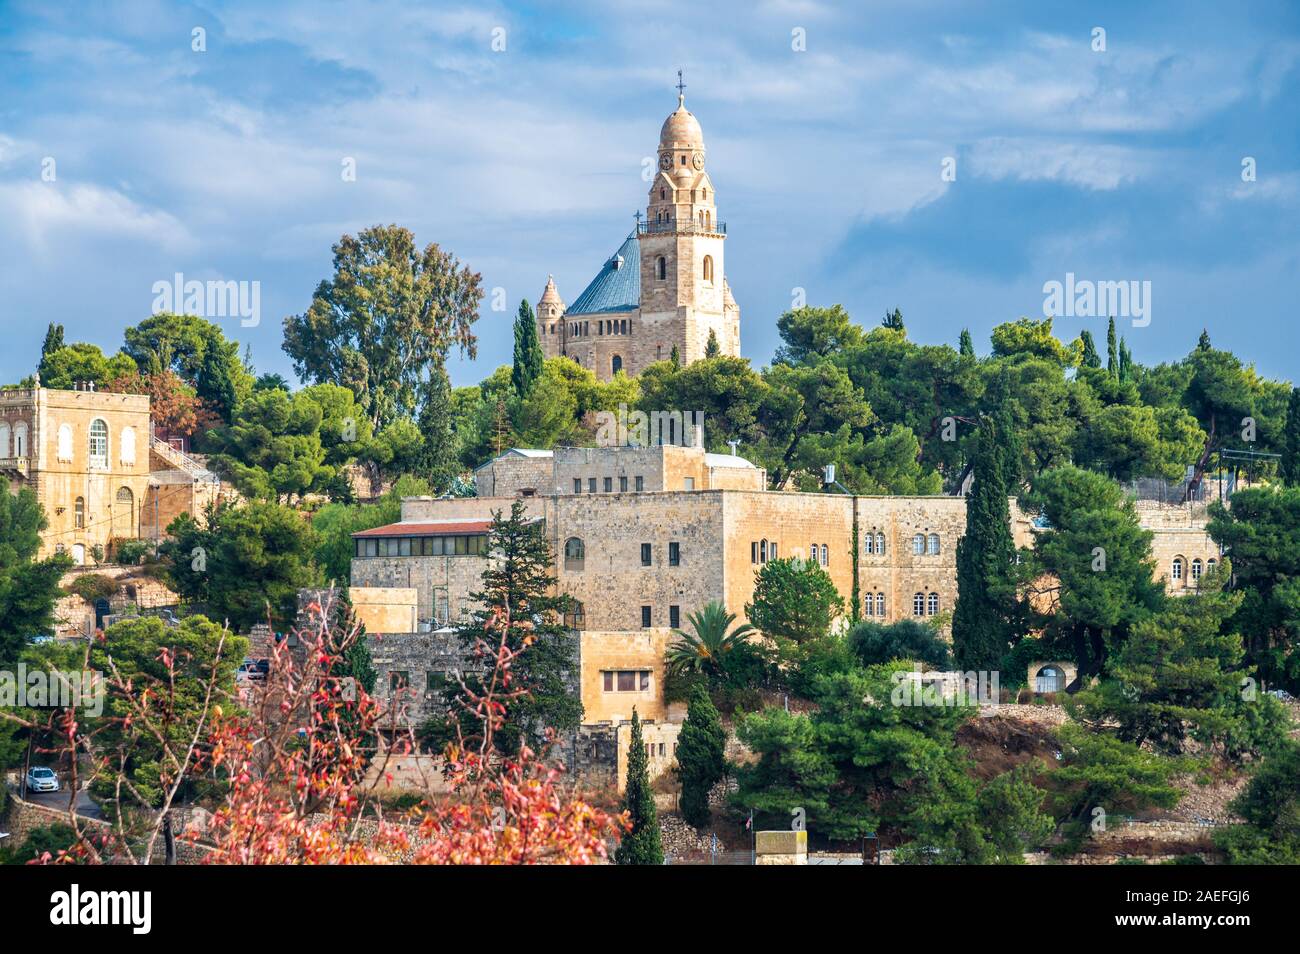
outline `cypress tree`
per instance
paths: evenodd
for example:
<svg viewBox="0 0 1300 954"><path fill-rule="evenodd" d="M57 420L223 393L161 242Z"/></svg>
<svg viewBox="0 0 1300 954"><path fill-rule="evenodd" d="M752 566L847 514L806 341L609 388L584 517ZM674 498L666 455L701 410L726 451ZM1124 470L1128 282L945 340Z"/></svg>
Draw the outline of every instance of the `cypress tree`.
<svg viewBox="0 0 1300 954"><path fill-rule="evenodd" d="M1208 330L1203 328L1198 340L1197 350L1204 351L1208 351L1212 349L1211 340L1208 334Z"/></svg>
<svg viewBox="0 0 1300 954"><path fill-rule="evenodd" d="M1288 408L1279 464L1280 475L1287 484L1293 486L1300 485L1300 386L1292 389L1288 404Z"/></svg>
<svg viewBox="0 0 1300 954"><path fill-rule="evenodd" d="M1100 357L1097 351L1093 337L1090 331L1086 330L1081 332L1080 337L1083 347L1082 363L1084 367L1095 368L1101 368L1101 362Z"/></svg>
<svg viewBox="0 0 1300 954"><path fill-rule="evenodd" d="M213 342L205 349L195 388L196 395L212 406L226 424L230 424L236 400L236 393L231 373L230 360L220 347Z"/></svg>
<svg viewBox="0 0 1300 954"><path fill-rule="evenodd" d="M975 357L972 338L968 329L962 329L959 340L959 355L967 357Z"/></svg>
<svg viewBox="0 0 1300 954"><path fill-rule="evenodd" d="M1107 371L1113 376L1118 376L1119 370L1119 363L1115 322L1113 316L1109 320L1107 339L1108 352Z"/></svg>
<svg viewBox="0 0 1300 954"><path fill-rule="evenodd" d="M687 716L679 733L676 752L677 764L676 772L681 783L680 811L685 821L697 829L707 827L711 817L708 801L709 792L725 775L726 765L724 756L725 734L718 711L702 685L696 684L692 689Z"/></svg>
<svg viewBox="0 0 1300 954"><path fill-rule="evenodd" d="M1120 341L1119 360L1119 379L1122 383L1130 380L1132 372L1132 359L1131 354L1125 340L1121 337Z"/></svg>
<svg viewBox="0 0 1300 954"><path fill-rule="evenodd" d="M715 330L710 329L705 351L705 358L715 358L721 355L720 349Z"/></svg>
<svg viewBox="0 0 1300 954"><path fill-rule="evenodd" d="M452 422L451 387L445 368L438 362L432 370L418 421L419 428L424 440L419 463L420 470L436 494L446 493L451 486L459 470Z"/></svg>
<svg viewBox="0 0 1300 954"><path fill-rule="evenodd" d="M680 352L677 345L675 343L671 349L670 360L674 370L680 370L681 365Z"/></svg>
<svg viewBox="0 0 1300 954"><path fill-rule="evenodd" d="M64 329L62 325L51 322L47 325L47 330L41 351L42 364L53 353L64 346Z"/></svg>
<svg viewBox="0 0 1300 954"><path fill-rule="evenodd" d="M624 807L631 819L631 828L623 837L614 857L619 865L663 865L663 853L654 797L650 787L647 756L639 717L634 707L632 717Z"/></svg>
<svg viewBox="0 0 1300 954"><path fill-rule="evenodd" d="M513 386L518 396L525 397L530 393L536 381L542 374L544 358L538 337L536 317L530 304L525 298L520 304L514 326L514 349L512 373L511 377Z"/></svg>
<svg viewBox="0 0 1300 954"><path fill-rule="evenodd" d="M1008 493L1012 489L1013 455L1018 455L1009 432L1005 412L997 422L987 417L981 420L975 448L973 490L967 498L966 529L956 548L958 599L953 618L953 652L959 670L994 670L1017 636L1018 606L1014 574L1016 551L1011 532Z"/></svg>

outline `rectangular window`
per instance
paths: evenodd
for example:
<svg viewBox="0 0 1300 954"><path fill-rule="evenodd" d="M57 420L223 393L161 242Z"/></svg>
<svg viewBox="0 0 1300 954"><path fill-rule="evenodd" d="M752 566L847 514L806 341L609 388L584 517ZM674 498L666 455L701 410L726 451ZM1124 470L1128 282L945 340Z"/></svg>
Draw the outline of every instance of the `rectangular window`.
<svg viewBox="0 0 1300 954"><path fill-rule="evenodd" d="M440 695L445 685L445 673L441 671L426 671L426 694L430 696L436 696Z"/></svg>
<svg viewBox="0 0 1300 954"><path fill-rule="evenodd" d="M603 490L606 494L612 492L613 488L613 481L612 477L605 477L603 480Z"/></svg>
<svg viewBox="0 0 1300 954"><path fill-rule="evenodd" d="M652 606L641 606L641 628L650 628L652 624Z"/></svg>
<svg viewBox="0 0 1300 954"><path fill-rule="evenodd" d="M603 681L603 690L607 692L613 691L614 687L614 673L611 671L606 671L602 673Z"/></svg>
<svg viewBox="0 0 1300 954"><path fill-rule="evenodd" d="M619 671L617 674L617 690L621 692L627 692L636 691L637 685L637 673L633 671Z"/></svg>
<svg viewBox="0 0 1300 954"><path fill-rule="evenodd" d="M759 562L759 545L756 541L751 543L751 563L756 564Z"/></svg>
<svg viewBox="0 0 1300 954"><path fill-rule="evenodd" d="M411 556L411 538L400 538L398 542L399 544L399 556Z"/></svg>
<svg viewBox="0 0 1300 954"><path fill-rule="evenodd" d="M619 479L619 492L627 492L628 488L628 478L625 476L621 476Z"/></svg>
<svg viewBox="0 0 1300 954"><path fill-rule="evenodd" d="M644 490L644 477L639 475L635 477L635 491L640 492Z"/></svg>
<svg viewBox="0 0 1300 954"><path fill-rule="evenodd" d="M400 544L398 538L392 538L385 540L385 554L388 556L396 556L400 555Z"/></svg>
<svg viewBox="0 0 1300 954"><path fill-rule="evenodd" d="M646 670L612 670L602 672L602 689L606 692L644 692L650 690L650 672Z"/></svg>
<svg viewBox="0 0 1300 954"><path fill-rule="evenodd" d="M670 542L668 545L668 562L670 566L680 566L680 542Z"/></svg>
<svg viewBox="0 0 1300 954"><path fill-rule="evenodd" d="M573 492L577 494L581 493L582 489L582 483L581 478L574 478L573 483L574 487Z"/></svg>
<svg viewBox="0 0 1300 954"><path fill-rule="evenodd" d="M684 490L689 491L693 491L695 487L694 477L685 477L684 480Z"/></svg>
<svg viewBox="0 0 1300 954"><path fill-rule="evenodd" d="M375 557L379 556L379 541L374 539L366 540L366 556L371 557Z"/></svg>
<svg viewBox="0 0 1300 954"><path fill-rule="evenodd" d="M642 566L652 566L652 544L648 543L642 543L640 550Z"/></svg>
<svg viewBox="0 0 1300 954"><path fill-rule="evenodd" d="M680 628L680 607L676 605L670 605L669 610L669 625L673 628Z"/></svg>
<svg viewBox="0 0 1300 954"><path fill-rule="evenodd" d="M468 542L466 537L462 536L454 537L454 551L455 555L465 555L468 550Z"/></svg>
<svg viewBox="0 0 1300 954"><path fill-rule="evenodd" d="M595 477L588 478L588 492L594 495L597 491L597 481Z"/></svg>
<svg viewBox="0 0 1300 954"><path fill-rule="evenodd" d="M772 561L778 559L778 545L774 540L770 545L769 557Z"/></svg>
<svg viewBox="0 0 1300 954"><path fill-rule="evenodd" d="M443 555L445 551L446 538L442 537L433 537L429 539L429 549L428 551L430 555Z"/></svg>

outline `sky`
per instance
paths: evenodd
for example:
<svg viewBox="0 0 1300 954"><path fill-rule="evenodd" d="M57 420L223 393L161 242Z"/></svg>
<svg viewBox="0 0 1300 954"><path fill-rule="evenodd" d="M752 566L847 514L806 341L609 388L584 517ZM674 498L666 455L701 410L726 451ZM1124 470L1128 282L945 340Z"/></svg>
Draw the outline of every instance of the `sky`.
<svg viewBox="0 0 1300 954"><path fill-rule="evenodd" d="M417 3L320 0L59 4L0 1L0 384L32 373L48 321L111 352L156 305L155 283L184 279L259 283L258 324L218 317L227 335L249 345L258 372L293 373L281 346L283 317L304 312L318 283L331 275L331 244L370 225L397 223L450 251L484 278L478 360L452 360L452 382L473 385L511 357L511 320L521 298L537 301L549 273L571 303L628 233L647 196L642 161L654 156L660 124L676 105L677 69L685 71L686 103L702 124L720 219L728 223L725 272L741 309L742 353L761 367L779 344L775 320L794 303L841 304L864 326L899 307L913 341L954 344L966 327L983 353L995 324L1044 314L1047 282L1137 282L1147 309L1118 323L1136 359L1149 364L1185 356L1202 330L1270 377L1300 380L1295 288L1300 250L1300 3L1088 3L823 2ZM1105 315L1057 314L1055 331L1068 341L1085 328L1104 338Z"/></svg>

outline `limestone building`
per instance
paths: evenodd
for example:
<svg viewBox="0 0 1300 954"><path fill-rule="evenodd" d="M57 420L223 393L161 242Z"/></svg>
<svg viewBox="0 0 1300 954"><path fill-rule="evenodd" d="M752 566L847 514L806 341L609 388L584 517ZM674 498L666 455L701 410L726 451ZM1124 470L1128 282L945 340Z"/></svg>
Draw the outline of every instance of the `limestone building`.
<svg viewBox="0 0 1300 954"><path fill-rule="evenodd" d="M650 184L645 214L580 295L567 307L550 277L536 308L540 342L546 357L568 356L606 381L620 371L633 376L655 361L670 359L675 348L683 365L704 357L711 333L722 355L740 355L740 311L727 282L724 267L725 223L719 219L714 185L706 168L707 152L701 126L685 105L679 82L678 107L662 124L657 151L657 170Z"/></svg>
<svg viewBox="0 0 1300 954"><path fill-rule="evenodd" d="M11 493L30 487L45 510L49 525L42 535L41 558L64 551L79 565L89 562L98 547L110 559L115 541L136 538L156 539L164 535L169 522L182 512L198 513L221 492L217 477L152 434L149 396L98 391L86 384L72 391L37 387L0 390L0 474L8 479Z"/></svg>

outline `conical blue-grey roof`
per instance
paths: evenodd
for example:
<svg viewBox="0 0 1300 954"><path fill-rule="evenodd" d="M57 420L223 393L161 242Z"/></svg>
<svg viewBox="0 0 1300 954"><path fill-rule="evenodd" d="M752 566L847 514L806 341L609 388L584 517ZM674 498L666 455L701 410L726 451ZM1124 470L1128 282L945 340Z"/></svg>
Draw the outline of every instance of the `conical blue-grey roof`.
<svg viewBox="0 0 1300 954"><path fill-rule="evenodd" d="M566 311L567 316L631 311L639 307L640 293L640 274L639 243L634 231L604 264L602 269Z"/></svg>

